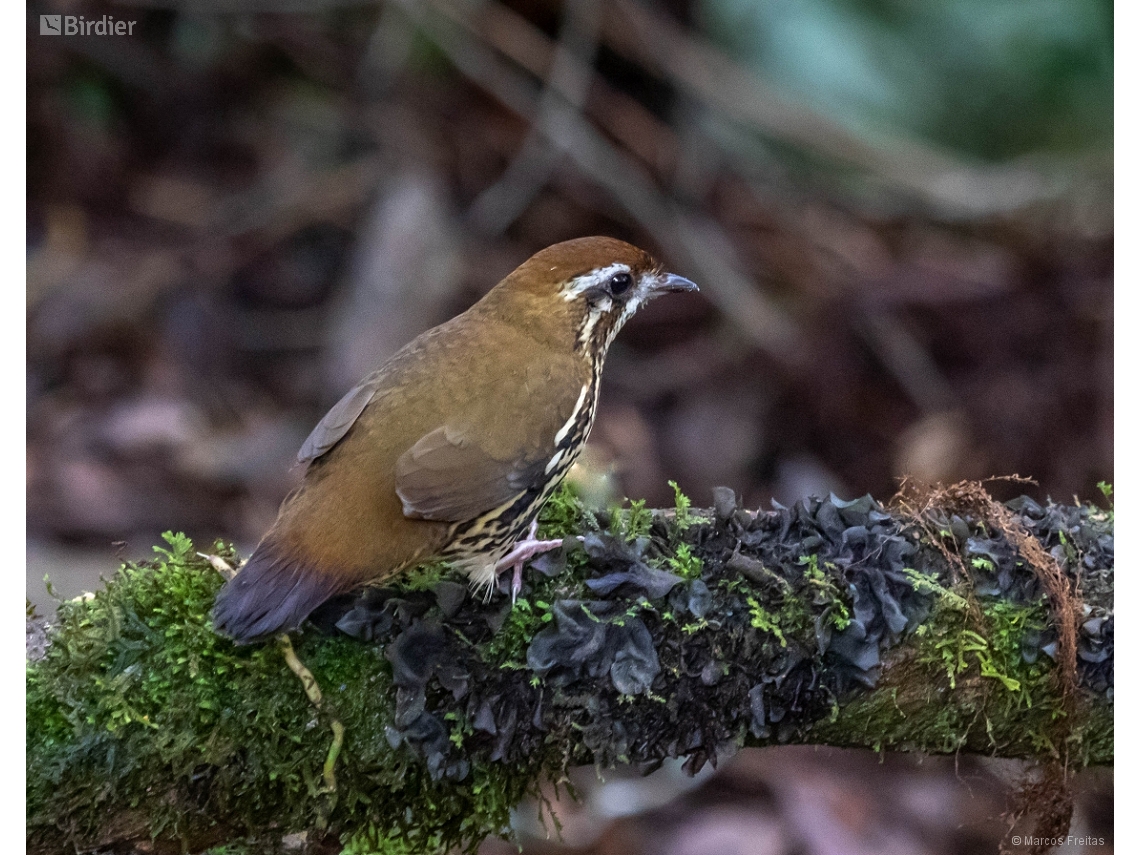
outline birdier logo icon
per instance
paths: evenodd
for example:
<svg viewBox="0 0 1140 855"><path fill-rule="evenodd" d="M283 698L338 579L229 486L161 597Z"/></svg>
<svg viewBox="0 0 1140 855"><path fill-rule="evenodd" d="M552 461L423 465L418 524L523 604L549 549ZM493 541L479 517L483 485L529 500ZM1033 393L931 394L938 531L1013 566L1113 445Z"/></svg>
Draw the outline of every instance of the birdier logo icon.
<svg viewBox="0 0 1140 855"><path fill-rule="evenodd" d="M74 35L95 36L133 35L133 28L138 21L117 20L109 15L104 15L97 19L87 19L83 16L65 15L40 15L40 35Z"/></svg>

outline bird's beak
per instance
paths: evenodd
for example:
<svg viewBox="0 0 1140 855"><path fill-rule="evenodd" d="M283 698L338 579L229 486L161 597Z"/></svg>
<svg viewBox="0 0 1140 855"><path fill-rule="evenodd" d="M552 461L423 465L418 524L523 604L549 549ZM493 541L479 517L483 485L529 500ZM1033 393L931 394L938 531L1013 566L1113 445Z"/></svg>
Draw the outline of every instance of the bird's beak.
<svg viewBox="0 0 1140 855"><path fill-rule="evenodd" d="M697 285L688 279L672 273L664 273L658 275L652 283L650 287L650 292L654 294L669 292L696 292L700 290Z"/></svg>

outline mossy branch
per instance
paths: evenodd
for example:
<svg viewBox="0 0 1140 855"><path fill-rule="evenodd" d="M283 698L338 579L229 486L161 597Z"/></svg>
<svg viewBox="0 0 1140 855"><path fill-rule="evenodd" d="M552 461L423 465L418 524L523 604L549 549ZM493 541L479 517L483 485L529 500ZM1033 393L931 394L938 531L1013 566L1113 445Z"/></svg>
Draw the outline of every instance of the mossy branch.
<svg viewBox="0 0 1140 855"><path fill-rule="evenodd" d="M403 588L378 589L317 617L354 635L307 631L293 637L296 654L318 680L322 701L315 707L275 644L239 648L213 633L208 615L221 577L184 537L169 534L155 564L125 566L93 597L62 603L46 654L27 668L27 851L89 850L155 840L151 851L197 851L227 843L230 851L273 851L286 834L301 832L355 852L431 852L508 832L510 809L573 764L653 764L682 755L692 771L742 746L809 743L934 753L967 752L1064 762L1067 769L1112 762L1113 524L1111 511L1018 501L999 518L958 502L905 504L888 513L869 498L850 502L810 500L760 515L738 509L730 490L717 490L714 510L698 512L678 493L677 511L585 511L564 491L544 509L543 536L566 535L564 550L537 560L515 607L502 594L486 604L443 568L424 568ZM1056 621L1057 593L1042 582L1041 560L1054 560L1060 578L1084 599L1077 624ZM1075 674L1055 666L1059 626L1074 625ZM1011 526L1031 535L1042 548L1028 559Z"/></svg>

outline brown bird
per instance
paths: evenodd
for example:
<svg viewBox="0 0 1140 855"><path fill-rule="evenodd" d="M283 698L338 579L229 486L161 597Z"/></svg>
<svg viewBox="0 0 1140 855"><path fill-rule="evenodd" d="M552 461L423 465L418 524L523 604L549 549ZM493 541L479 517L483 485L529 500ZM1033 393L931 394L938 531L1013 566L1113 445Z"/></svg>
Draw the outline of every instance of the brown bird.
<svg viewBox="0 0 1140 855"><path fill-rule="evenodd" d="M443 559L464 570L476 586L492 586L499 572L513 567L517 594L523 561L562 542L534 540L535 516L581 452L594 420L603 361L614 336L639 307L663 292L698 290L690 280L667 272L645 251L608 237L589 237L556 244L532 256L467 311L417 337L345 395L318 424L299 451L298 461L309 464L302 485L285 500L273 525L242 569L219 593L213 615L216 628L243 643L297 628L316 607L336 595L389 580L421 562ZM515 544L529 526L530 537Z"/></svg>

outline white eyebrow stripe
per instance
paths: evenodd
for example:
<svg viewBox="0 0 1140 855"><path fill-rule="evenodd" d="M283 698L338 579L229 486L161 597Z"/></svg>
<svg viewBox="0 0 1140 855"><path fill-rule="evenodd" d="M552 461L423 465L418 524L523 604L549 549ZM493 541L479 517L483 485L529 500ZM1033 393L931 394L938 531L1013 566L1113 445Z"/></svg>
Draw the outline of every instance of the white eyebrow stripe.
<svg viewBox="0 0 1140 855"><path fill-rule="evenodd" d="M602 268L599 268L574 278L567 285L563 293L564 301L570 301L575 299L586 290L599 285L614 275L621 272L630 273L630 269L628 265L620 263L615 263Z"/></svg>

